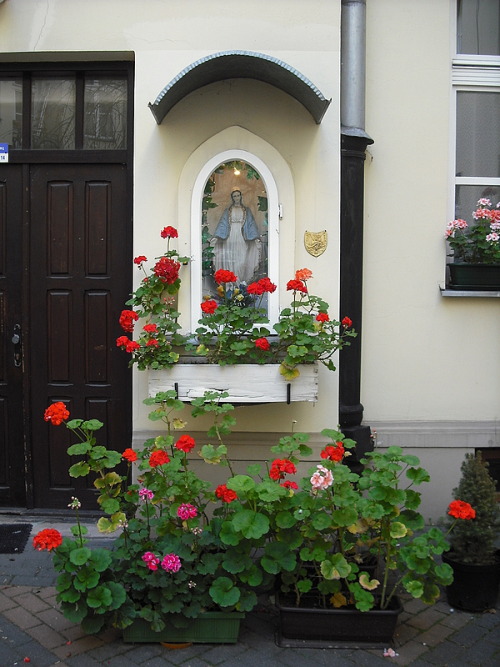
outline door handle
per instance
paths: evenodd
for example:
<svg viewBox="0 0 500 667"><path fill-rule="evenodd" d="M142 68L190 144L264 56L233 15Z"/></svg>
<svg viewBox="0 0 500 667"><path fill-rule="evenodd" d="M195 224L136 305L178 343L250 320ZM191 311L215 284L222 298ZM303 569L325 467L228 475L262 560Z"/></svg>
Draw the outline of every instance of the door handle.
<svg viewBox="0 0 500 667"><path fill-rule="evenodd" d="M15 324L14 327L12 339L11 339L14 346L14 367L20 367L22 363L22 350L21 331L21 327L19 324Z"/></svg>

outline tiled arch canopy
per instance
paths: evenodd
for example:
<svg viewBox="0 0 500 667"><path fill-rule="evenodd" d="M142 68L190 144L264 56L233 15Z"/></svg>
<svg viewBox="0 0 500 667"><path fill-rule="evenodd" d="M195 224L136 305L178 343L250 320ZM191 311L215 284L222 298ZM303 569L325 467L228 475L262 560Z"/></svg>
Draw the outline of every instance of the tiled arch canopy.
<svg viewBox="0 0 500 667"><path fill-rule="evenodd" d="M317 124L320 123L331 101L326 99L317 87L302 74L284 62L265 54L248 51L225 51L209 55L191 64L183 70L163 88L153 103L148 103L157 123L160 124L172 107L190 93L203 86L219 81L236 78L250 78L259 80L279 88L293 97L307 109Z"/></svg>

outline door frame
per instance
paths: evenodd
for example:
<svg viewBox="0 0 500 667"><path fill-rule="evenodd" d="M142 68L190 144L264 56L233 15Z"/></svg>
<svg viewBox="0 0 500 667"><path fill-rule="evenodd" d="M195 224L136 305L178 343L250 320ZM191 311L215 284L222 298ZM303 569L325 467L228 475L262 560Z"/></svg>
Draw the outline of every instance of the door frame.
<svg viewBox="0 0 500 667"><path fill-rule="evenodd" d="M0 63L0 78L14 76L23 79L23 139L22 148L11 148L8 163L22 165L22 240L21 244L22 262L22 296L21 300L23 343L23 362L22 395L25 488L26 498L24 506L29 509L35 508L33 456L32 419L44 417L31 415L30 378L33 362L30 355L31 324L29 320L30 305L29 280L30 262L30 173L32 165L47 164L120 164L126 167L127 216L124 225L129 238L127 253L132 260L133 218L133 140L134 118L134 63L130 61L118 61L37 63ZM119 73L125 74L128 85L127 112L127 148L122 150L85 150L81 148L61 150L30 149L30 139L31 78L33 74L52 76L74 75L81 80L84 73L94 73L100 77ZM82 143L78 136L83 137L83 123L77 124L77 146ZM130 379L128 403L131 415L132 393L132 379ZM132 438L131 418L128 429L128 440ZM130 269L130 289L132 285L132 269Z"/></svg>

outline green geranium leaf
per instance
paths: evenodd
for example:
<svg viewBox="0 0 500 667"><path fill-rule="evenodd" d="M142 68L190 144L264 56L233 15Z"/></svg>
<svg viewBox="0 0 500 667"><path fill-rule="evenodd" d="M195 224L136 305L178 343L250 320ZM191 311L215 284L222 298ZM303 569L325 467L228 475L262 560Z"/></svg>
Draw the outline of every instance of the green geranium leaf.
<svg viewBox="0 0 500 667"><path fill-rule="evenodd" d="M112 599L109 608L113 610L119 609L125 602L127 597L125 589L120 583L109 581L106 585L108 589L111 593Z"/></svg>
<svg viewBox="0 0 500 667"><path fill-rule="evenodd" d="M297 521L294 515L288 511L283 511L278 513L277 513L275 517L276 525L280 528L286 529L291 527L296 524Z"/></svg>
<svg viewBox="0 0 500 667"><path fill-rule="evenodd" d="M256 485L255 481L250 477L246 475L236 475L227 481L227 488L228 488L236 492L238 496L246 495L254 489Z"/></svg>
<svg viewBox="0 0 500 667"><path fill-rule="evenodd" d="M277 574L281 571L292 571L295 567L297 562L295 553L291 551L286 543L280 542L270 542L265 545L264 554L261 560L261 564L264 570L270 574Z"/></svg>
<svg viewBox="0 0 500 667"><path fill-rule="evenodd" d="M319 530L320 531L330 527L332 522L330 515L325 512L318 512L313 515L311 519L311 523L315 530Z"/></svg>
<svg viewBox="0 0 500 667"><path fill-rule="evenodd" d="M96 431L102 428L104 424L100 421L96 419L92 419L82 422L81 427L84 430L92 431Z"/></svg>
<svg viewBox="0 0 500 667"><path fill-rule="evenodd" d="M74 582L75 589L81 592L85 592L85 591L95 587L98 585L100 578L99 573L88 568L84 568L78 572Z"/></svg>
<svg viewBox="0 0 500 667"><path fill-rule="evenodd" d="M101 495L98 499L99 504L104 511L109 514L113 514L117 512L120 508L120 504L118 500L114 498L111 498L106 495Z"/></svg>
<svg viewBox="0 0 500 667"><path fill-rule="evenodd" d="M89 591L86 599L89 607L97 609L98 608L109 608L112 601L112 595L110 590L104 585L101 585Z"/></svg>
<svg viewBox="0 0 500 667"><path fill-rule="evenodd" d="M80 547L82 548L73 549L70 553L70 559L71 563L77 566L80 566L86 563L90 558L92 553L90 549L86 547Z"/></svg>
<svg viewBox="0 0 500 667"><path fill-rule="evenodd" d="M233 517L232 524L236 532L240 532L248 539L257 539L268 533L270 525L267 516L249 509L238 511Z"/></svg>
<svg viewBox="0 0 500 667"><path fill-rule="evenodd" d="M403 582L406 590L415 598L419 598L423 595L424 589L422 582L413 579L411 580Z"/></svg>
<svg viewBox="0 0 500 667"><path fill-rule="evenodd" d="M335 553L329 558L323 561L322 562L320 567L322 575L329 580L335 579L336 580L347 577L351 570L351 567L343 555L339 553Z"/></svg>
<svg viewBox="0 0 500 667"><path fill-rule="evenodd" d="M105 624L106 620L103 616L91 615L93 616L88 616L82 621L81 626L84 632L89 635L95 634L99 632Z"/></svg>
<svg viewBox="0 0 500 667"><path fill-rule="evenodd" d="M222 525L220 532L220 538L223 543L227 545L234 546L238 545L241 539L241 538L236 532L231 522L225 521Z"/></svg>
<svg viewBox="0 0 500 667"><path fill-rule="evenodd" d="M281 362L279 372L286 380L290 381L294 379L300 375L300 371L296 367L292 367L288 366Z"/></svg>
<svg viewBox="0 0 500 667"><path fill-rule="evenodd" d="M75 478L79 477L83 477L88 475L90 471L90 467L89 464L83 461L80 461L70 467L68 471L70 476Z"/></svg>
<svg viewBox="0 0 500 667"><path fill-rule="evenodd" d="M241 593L240 598L236 605L237 610L243 612L249 612L253 610L256 605L258 601L256 593L254 591L246 590L242 590Z"/></svg>
<svg viewBox="0 0 500 667"><path fill-rule="evenodd" d="M406 476L411 480L412 480L414 484L418 485L424 482L430 482L430 475L425 469L421 468L409 468L406 472Z"/></svg>
<svg viewBox="0 0 500 667"><path fill-rule="evenodd" d="M390 525L390 534L392 538L398 539L404 537L407 533L407 527L403 523L399 522L392 522Z"/></svg>
<svg viewBox="0 0 500 667"><path fill-rule="evenodd" d="M236 605L240 598L240 590L234 584L232 580L227 577L218 577L210 587L209 592L212 599L215 603L222 607L227 607Z"/></svg>
<svg viewBox="0 0 500 667"><path fill-rule="evenodd" d="M309 579L302 579L297 582L297 588L301 593L305 593L309 592L312 588L313 585L311 580Z"/></svg>
<svg viewBox="0 0 500 667"><path fill-rule="evenodd" d="M109 518L102 517L98 520L97 525L99 532L104 533L110 533L116 531L120 526L124 524L126 520L126 515L122 512L118 512L114 514Z"/></svg>
<svg viewBox="0 0 500 667"><path fill-rule="evenodd" d="M99 548L92 551L91 555L90 560L93 566L97 572L103 572L111 565L112 559L111 552L107 549Z"/></svg>
<svg viewBox="0 0 500 667"><path fill-rule="evenodd" d="M225 445L219 445L217 448L210 444L208 444L203 446L199 452L199 456L201 456L206 463L215 465L220 464L222 459L227 453L227 449Z"/></svg>
<svg viewBox="0 0 500 667"><path fill-rule="evenodd" d="M75 455L83 455L90 451L92 447L89 442L85 441L86 442L80 442L72 445L67 449L67 453L72 456Z"/></svg>

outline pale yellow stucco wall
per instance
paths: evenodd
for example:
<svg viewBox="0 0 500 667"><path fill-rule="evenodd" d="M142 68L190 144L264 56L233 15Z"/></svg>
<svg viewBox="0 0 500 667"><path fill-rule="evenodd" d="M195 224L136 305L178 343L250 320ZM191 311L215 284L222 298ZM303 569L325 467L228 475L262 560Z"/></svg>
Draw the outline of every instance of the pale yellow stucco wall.
<svg viewBox="0 0 500 667"><path fill-rule="evenodd" d="M62 61L86 51L89 58L104 59L98 52L127 52L135 64L134 253L156 256L159 230L169 223L179 228L181 249L189 251L189 218L182 195L189 158L207 142L221 136L221 151L228 127L257 138L255 151L264 143L286 163L291 179L277 175L281 198L292 205L284 208L284 224L294 228L282 251L283 287L290 267L310 267L315 273L314 288L330 302L333 316L338 314L339 186L340 0L210 0L7 0L0 5L0 50L11 59L37 60L52 52ZM443 298L440 293L445 271L444 226L453 215L451 199L453 168L450 141L453 0L367 0L367 51L366 130L374 140L366 159L363 351L361 400L365 407L365 422L376 427L379 445L402 444L420 455L433 476L424 509L425 516L439 516L448 502L464 452L483 446L500 446L500 300ZM308 77L332 103L319 127L296 101L280 91L255 81L221 82L195 92L176 106L159 127L146 106L175 75L201 57L229 49L253 50L279 58ZM238 408L238 430L273 433L290 430L291 420L297 420L296 429L318 433L323 427L334 427L337 416L337 375L321 369L319 402L314 406L305 404ZM134 379L134 426L137 438L151 426L141 402L147 390L144 373ZM316 230L329 228L329 249L318 259L311 258L303 248L303 230ZM180 300L191 308L187 292Z"/></svg>
<svg viewBox="0 0 500 667"><path fill-rule="evenodd" d="M362 393L367 423L373 420L498 420L500 416L500 304L498 299L442 298L438 287L444 283L445 264L444 229L448 220L453 218L450 197L453 157L450 153L451 27L451 3L447 1L396 2L392 0L367 2L367 131L374 139L366 162L364 323Z"/></svg>
<svg viewBox="0 0 500 667"><path fill-rule="evenodd" d="M25 59L53 52L62 60L72 58L68 52L86 52L93 59L102 51L133 52L135 67L134 171L134 253L153 257L159 253L159 231L168 223L179 228L179 248L189 254L189 231L190 219L180 199L179 186L184 167L194 151L229 127L240 127L259 141L246 147L257 154L259 142L266 142L286 163L293 182L277 177L280 201L286 202L282 224L287 226L280 241L282 305L287 304L290 295L283 289L295 269L307 266L315 272L311 288L330 303L332 316L338 317L339 201L340 157L339 148L340 1L308 0L306 12L302 0L210 2L192 0L181 2L168 0L141 2L134 0L24 0L14 3L9 0L0 9L1 50L22 53ZM232 49L258 51L282 60L311 80L332 102L321 125L316 125L307 111L292 97L266 84L250 80L223 82L198 90L179 103L158 127L147 106L170 80L190 64L211 53ZM301 430L316 431L337 425L338 375L320 368L320 396L318 404L270 405L241 409L237 427L244 430L274 431L288 431L294 418ZM134 376L134 428L143 429L150 427L142 401L147 392L145 373ZM329 229L329 246L321 258L312 258L303 247L304 230L319 231ZM182 306L191 309L187 288L180 296Z"/></svg>

